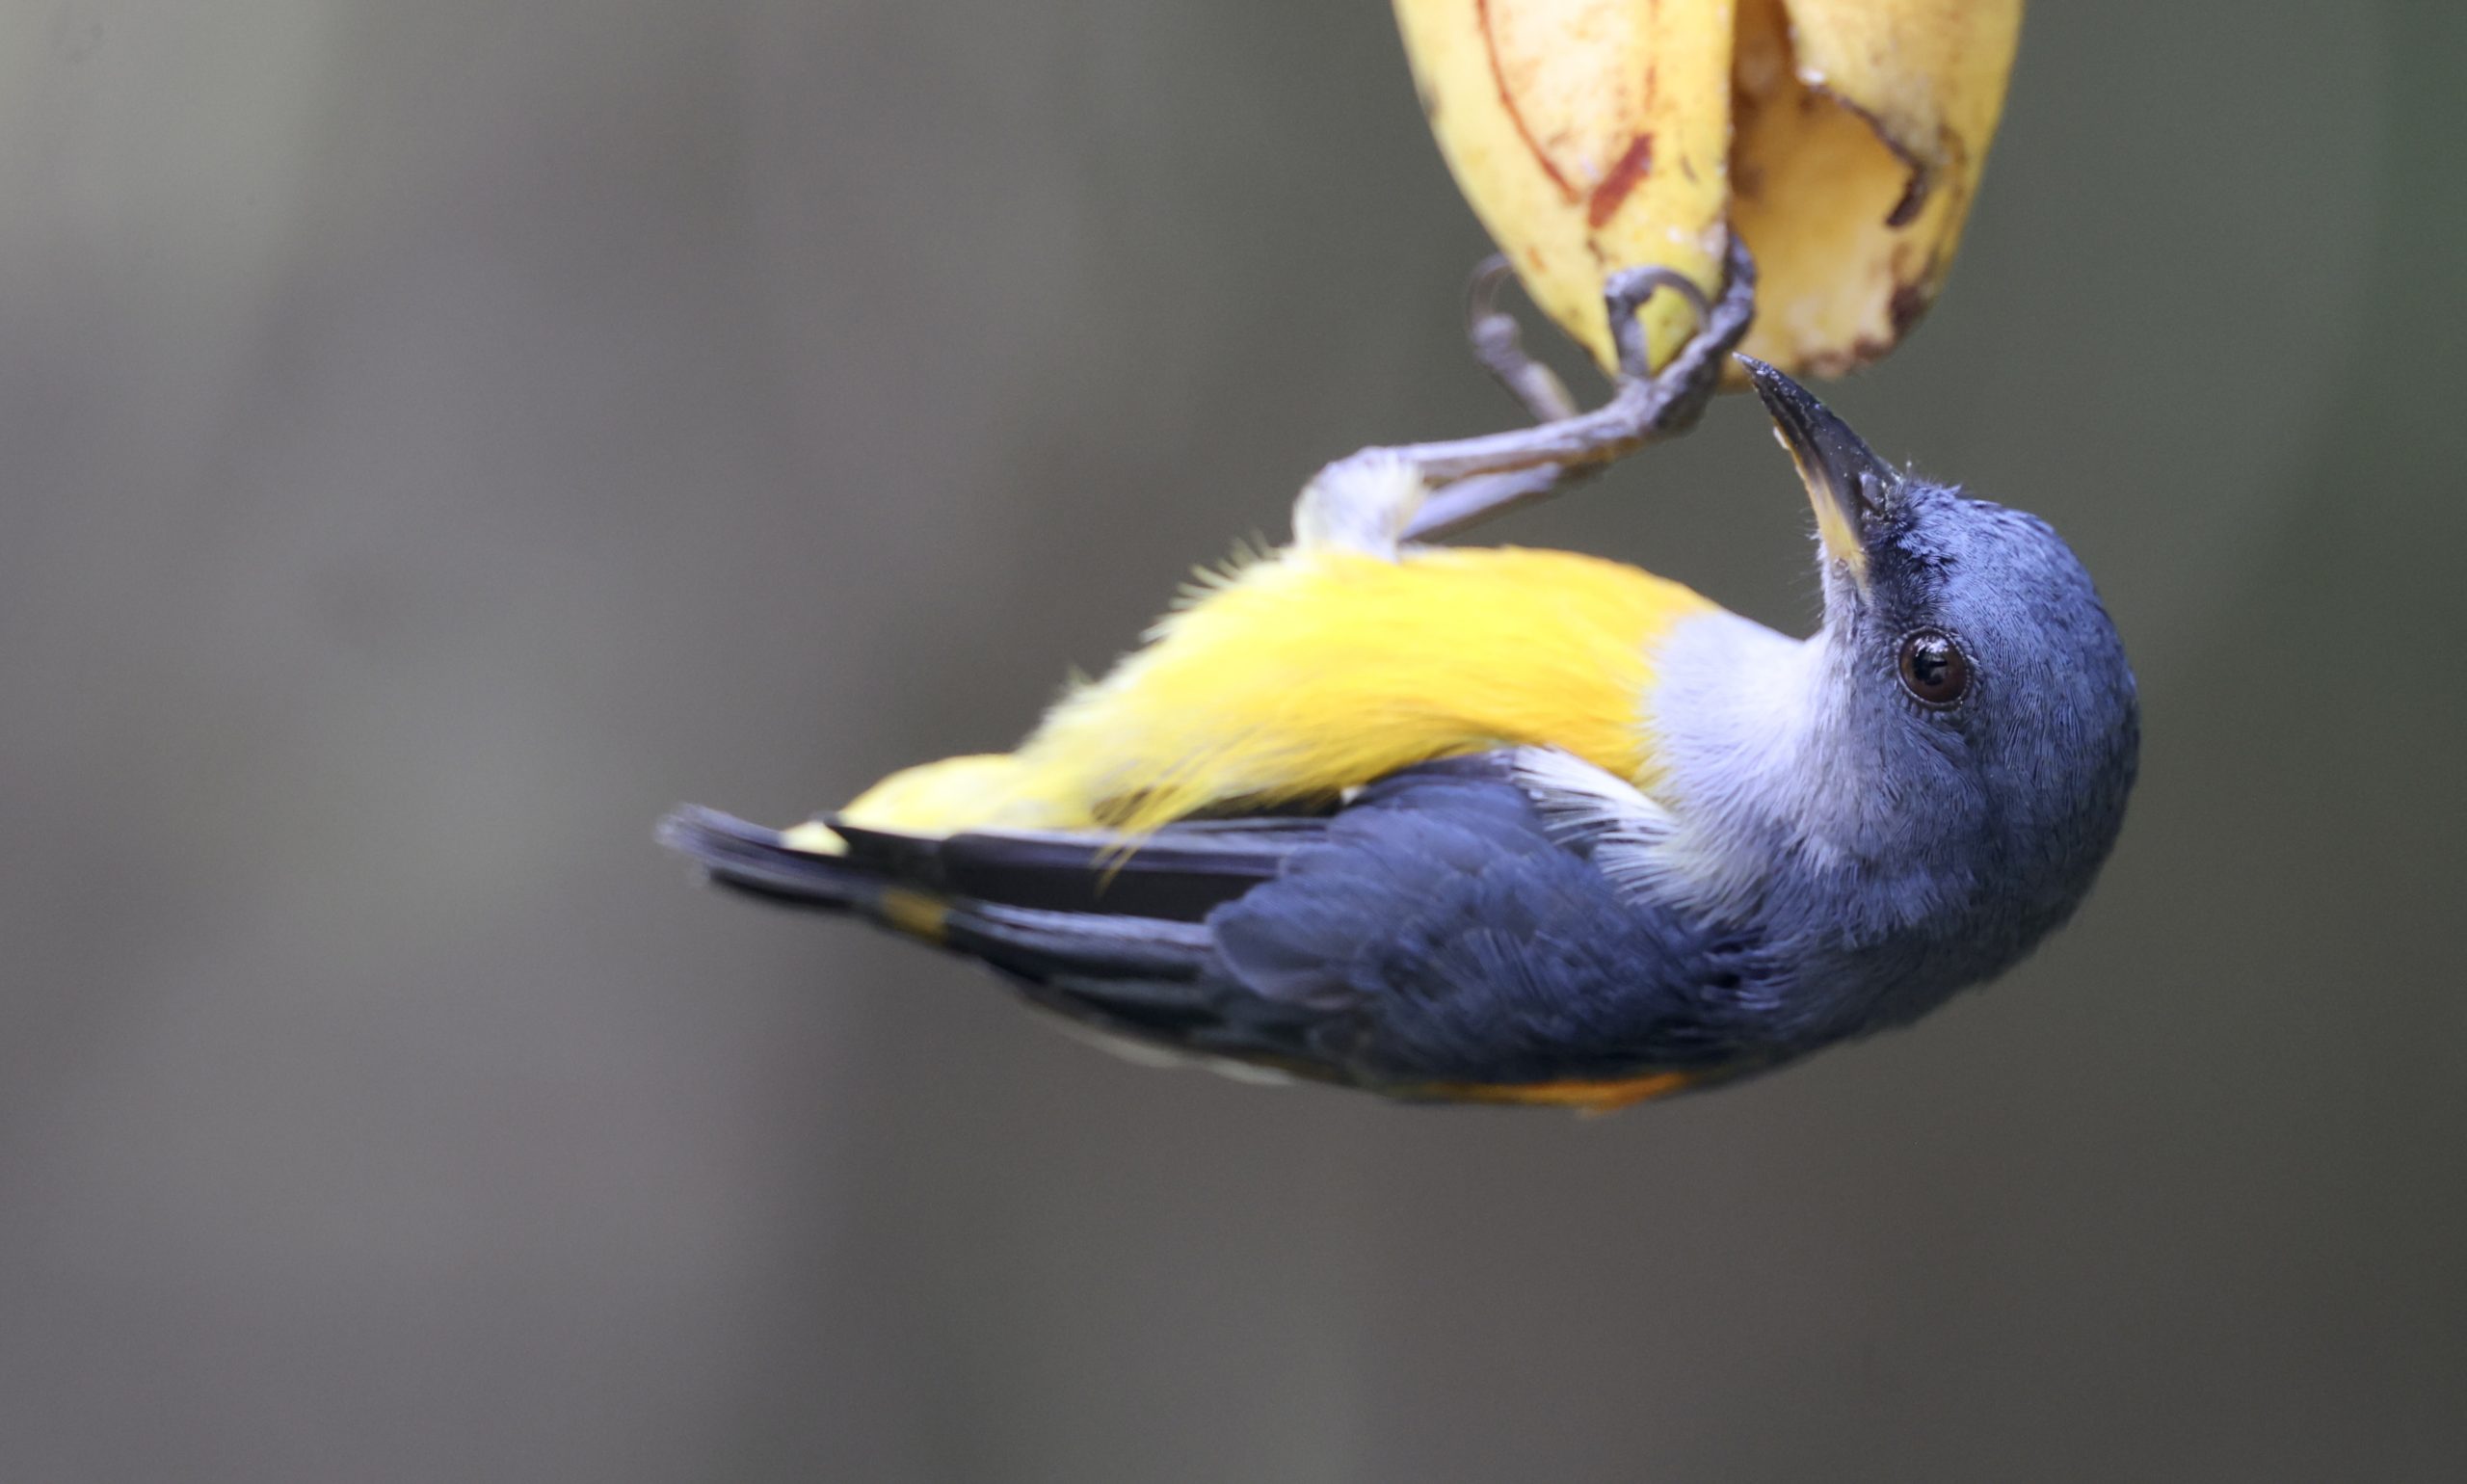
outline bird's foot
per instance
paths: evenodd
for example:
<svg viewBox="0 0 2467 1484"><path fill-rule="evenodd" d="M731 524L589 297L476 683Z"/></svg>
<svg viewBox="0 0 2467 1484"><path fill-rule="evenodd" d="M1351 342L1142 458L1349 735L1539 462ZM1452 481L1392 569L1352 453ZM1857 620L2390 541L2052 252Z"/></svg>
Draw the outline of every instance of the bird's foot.
<svg viewBox="0 0 2467 1484"><path fill-rule="evenodd" d="M1399 528L1404 541L1433 540L1548 495L1636 449L1682 433L1695 423L1718 384L1725 360L1746 332L1754 316L1756 277L1753 259L1734 235L1721 297L1710 304L1692 280L1671 270L1645 266L1617 273L1605 283L1605 300L1620 366L1612 398L1594 411L1578 411L1557 378L1524 352L1516 321L1496 304L1507 265L1495 257L1477 270L1469 298L1469 333L1477 360L1539 420L1531 427L1485 437L1376 450L1412 464L1429 490ZM1639 311L1657 293L1678 293L1694 311L1698 331L1658 373L1651 371Z"/></svg>

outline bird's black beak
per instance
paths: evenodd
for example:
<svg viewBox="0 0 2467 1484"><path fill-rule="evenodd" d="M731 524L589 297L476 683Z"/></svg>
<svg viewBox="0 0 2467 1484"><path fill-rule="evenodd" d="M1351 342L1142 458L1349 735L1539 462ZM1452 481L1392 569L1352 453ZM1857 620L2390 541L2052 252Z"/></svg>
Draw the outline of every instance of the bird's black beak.
<svg viewBox="0 0 2467 1484"><path fill-rule="evenodd" d="M1901 474L1879 458L1859 436L1795 381L1770 365L1748 357L1739 356L1776 427L1778 438L1791 456L1807 489L1827 555L1843 563L1862 589L1866 587L1867 566L1865 538L1869 522L1901 481Z"/></svg>

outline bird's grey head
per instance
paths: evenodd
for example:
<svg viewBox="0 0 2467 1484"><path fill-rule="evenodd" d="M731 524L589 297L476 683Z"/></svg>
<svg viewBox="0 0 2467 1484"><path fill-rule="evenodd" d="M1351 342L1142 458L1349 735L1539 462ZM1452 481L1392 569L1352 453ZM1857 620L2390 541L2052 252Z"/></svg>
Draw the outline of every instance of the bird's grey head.
<svg viewBox="0 0 2467 1484"><path fill-rule="evenodd" d="M1793 380L1742 357L1810 491L1822 547L1825 629L1809 648L1812 734L1800 765L1817 774L1838 864L1859 876L1860 936L1913 947L1944 971L1973 978L2003 968L2076 907L2113 843L2135 769L2138 731L2135 681L2116 632L2079 559L2045 521L1894 468Z"/></svg>

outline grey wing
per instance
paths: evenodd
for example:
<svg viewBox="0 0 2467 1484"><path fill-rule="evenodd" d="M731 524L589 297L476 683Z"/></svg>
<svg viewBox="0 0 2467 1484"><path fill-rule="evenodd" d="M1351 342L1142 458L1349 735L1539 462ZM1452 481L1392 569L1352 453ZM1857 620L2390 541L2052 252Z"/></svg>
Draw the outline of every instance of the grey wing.
<svg viewBox="0 0 2467 1484"><path fill-rule="evenodd" d="M1423 1083L1515 1084L1731 1066L1757 1052L1752 1006L1773 971L1755 944L1636 898L1591 860L1595 836L1548 820L1503 753L1413 768L1368 786L1335 816L1192 822L1169 827L1127 852L1115 836L983 833L934 839L850 829L847 858L783 852L770 833L702 811L676 815L665 835L729 885L808 904L852 909L997 967L1037 1003L1104 1031L1173 1050L1266 1066L1300 1075L1403 1090Z"/></svg>
<svg viewBox="0 0 2467 1484"><path fill-rule="evenodd" d="M1499 1086L1628 1077L1651 1071L1709 1072L1764 1059L1759 1007L1777 984L1777 967L1753 940L1631 894L1591 859L1593 847L1617 837L1554 830L1516 777L1512 754L1418 767L1370 786L1330 824L1326 839L1289 860L1274 880L1211 912L1219 971L1263 998L1353 1013L1358 1023L1346 1056L1353 1080L1399 1085L1432 1082Z"/></svg>

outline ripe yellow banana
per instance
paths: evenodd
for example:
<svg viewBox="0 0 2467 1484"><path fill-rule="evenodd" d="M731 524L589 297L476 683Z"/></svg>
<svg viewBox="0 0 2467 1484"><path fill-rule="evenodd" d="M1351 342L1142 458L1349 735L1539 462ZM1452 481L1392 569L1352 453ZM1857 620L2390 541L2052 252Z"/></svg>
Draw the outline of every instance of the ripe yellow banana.
<svg viewBox="0 0 2467 1484"><path fill-rule="evenodd" d="M1605 366L1615 363L1602 299L1605 276L1627 267L1664 265L1717 293L1728 232L1738 231L1759 262L1758 317L1744 350L1794 373L1831 375L1883 356L1928 305L1946 275L1997 123L2020 26L2021 0L1393 0L1424 111L1455 179L1538 305ZM1691 328L1684 307L1662 295L1644 315L1657 365Z"/></svg>

